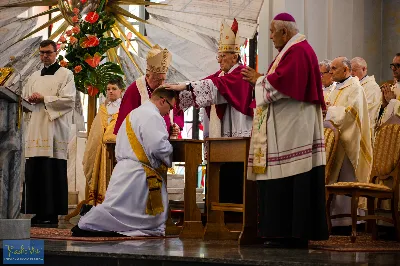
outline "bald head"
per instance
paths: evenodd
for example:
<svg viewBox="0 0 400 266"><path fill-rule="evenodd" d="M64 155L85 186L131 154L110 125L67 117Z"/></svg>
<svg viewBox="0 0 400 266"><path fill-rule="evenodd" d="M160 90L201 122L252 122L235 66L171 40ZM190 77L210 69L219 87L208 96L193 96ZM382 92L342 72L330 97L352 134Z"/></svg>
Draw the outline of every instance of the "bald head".
<svg viewBox="0 0 400 266"><path fill-rule="evenodd" d="M363 79L366 75L367 77L367 63L363 58L359 57L356 57L351 60L351 75L354 77L358 77L359 80Z"/></svg>
<svg viewBox="0 0 400 266"><path fill-rule="evenodd" d="M350 60L345 57L337 57L332 61L331 66L330 72L332 75L333 80L336 82L341 82L348 78L351 74L351 64Z"/></svg>

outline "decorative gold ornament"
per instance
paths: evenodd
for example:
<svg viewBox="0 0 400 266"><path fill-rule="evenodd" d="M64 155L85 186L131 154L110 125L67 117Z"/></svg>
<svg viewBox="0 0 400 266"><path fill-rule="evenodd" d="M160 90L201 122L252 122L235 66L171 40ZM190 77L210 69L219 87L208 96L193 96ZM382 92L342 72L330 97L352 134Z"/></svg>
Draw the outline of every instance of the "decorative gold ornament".
<svg viewBox="0 0 400 266"><path fill-rule="evenodd" d="M3 86L8 79L10 77L14 70L15 69L7 67L5 68L0 68L0 86Z"/></svg>

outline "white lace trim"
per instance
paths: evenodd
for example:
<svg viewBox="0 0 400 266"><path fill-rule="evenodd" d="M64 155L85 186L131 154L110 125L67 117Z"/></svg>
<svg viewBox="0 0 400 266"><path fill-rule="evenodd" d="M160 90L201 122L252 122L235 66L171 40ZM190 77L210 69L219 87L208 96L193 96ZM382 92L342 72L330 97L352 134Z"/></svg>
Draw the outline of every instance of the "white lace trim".
<svg viewBox="0 0 400 266"><path fill-rule="evenodd" d="M228 131L223 133L223 137L250 137L251 135L252 130L245 130L243 131L236 131L232 132Z"/></svg>
<svg viewBox="0 0 400 266"><path fill-rule="evenodd" d="M184 110L194 105L193 96L192 98L192 93L189 91L181 91L179 94L179 106L181 110Z"/></svg>
<svg viewBox="0 0 400 266"><path fill-rule="evenodd" d="M212 81L208 79L204 80L203 80L191 83L191 85L193 88L193 92L196 98L196 103L198 107L204 107L211 106L213 103L213 96L212 94L214 85Z"/></svg>

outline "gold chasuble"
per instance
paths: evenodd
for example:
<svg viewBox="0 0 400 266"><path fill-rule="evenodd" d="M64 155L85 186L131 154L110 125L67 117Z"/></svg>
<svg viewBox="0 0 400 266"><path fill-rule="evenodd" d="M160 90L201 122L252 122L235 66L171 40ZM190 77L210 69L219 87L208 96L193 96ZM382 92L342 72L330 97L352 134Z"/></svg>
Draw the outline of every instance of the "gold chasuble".
<svg viewBox="0 0 400 266"><path fill-rule="evenodd" d="M86 200L88 200L87 204L94 205L101 204L103 201L109 181L109 177L106 176L107 158L106 142L116 142L116 137L113 133L118 114L118 113L111 115L108 114L106 106L102 104L99 109L99 111L94 120L89 134L83 159L83 168L86 179ZM109 123L109 118L111 119Z"/></svg>
<svg viewBox="0 0 400 266"><path fill-rule="evenodd" d="M156 169L152 168L149 160L141 144L137 138L132 128L130 120L130 113L126 119L126 131L130 145L138 160L141 164L146 174L147 183L149 191L148 197L147 201L146 214L155 216L164 212L164 207L162 201L162 197L161 193L162 183L163 178L166 179L167 175L167 167L165 164L161 164L159 168Z"/></svg>
<svg viewBox="0 0 400 266"><path fill-rule="evenodd" d="M373 155L372 150L370 123L368 105L364 91L357 78L350 77L345 81L337 85L336 89L330 94L330 99L331 107L328 108L326 119L331 121L340 129L340 140L337 151L335 161L330 178L329 183L333 183L337 181L346 155L347 155L354 169L357 182L363 182L367 183L371 172Z"/></svg>

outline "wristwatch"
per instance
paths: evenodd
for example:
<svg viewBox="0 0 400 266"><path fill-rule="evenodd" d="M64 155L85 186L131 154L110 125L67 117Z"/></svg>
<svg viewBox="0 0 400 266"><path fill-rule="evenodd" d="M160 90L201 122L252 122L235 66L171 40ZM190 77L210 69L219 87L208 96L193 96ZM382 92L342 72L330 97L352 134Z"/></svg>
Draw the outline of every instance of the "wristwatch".
<svg viewBox="0 0 400 266"><path fill-rule="evenodd" d="M186 82L186 90L190 91L191 89L191 83L190 82Z"/></svg>

